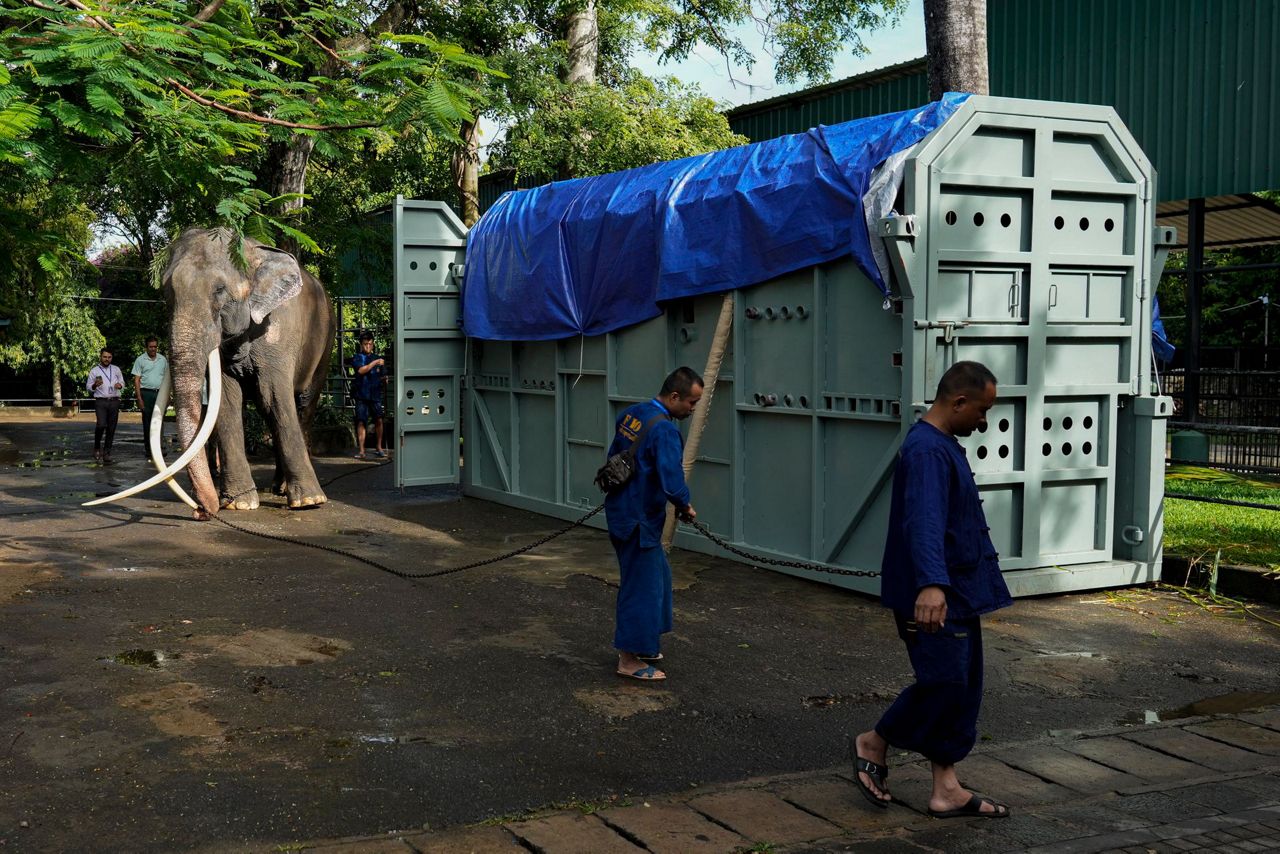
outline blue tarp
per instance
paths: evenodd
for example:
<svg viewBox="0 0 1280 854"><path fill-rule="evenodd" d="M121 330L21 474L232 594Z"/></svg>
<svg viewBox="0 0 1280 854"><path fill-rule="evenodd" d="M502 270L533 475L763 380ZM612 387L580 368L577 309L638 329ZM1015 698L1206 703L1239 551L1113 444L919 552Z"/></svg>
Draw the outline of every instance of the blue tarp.
<svg viewBox="0 0 1280 854"><path fill-rule="evenodd" d="M888 290L872 255L861 201L873 172L888 156L910 147L944 122L968 96L949 92L942 100L917 109L838 124L745 146L601 176L571 180L504 195L469 232L463 296L463 330L474 338L504 340L546 340L607 333L659 315L661 301L734 289L760 283L789 272L849 255L883 292Z"/></svg>
<svg viewBox="0 0 1280 854"><path fill-rule="evenodd" d="M1157 359L1163 362L1171 362L1176 352L1176 348L1170 343L1161 317L1158 297L1153 295L1152 306L1152 327L1151 331L1153 352Z"/></svg>

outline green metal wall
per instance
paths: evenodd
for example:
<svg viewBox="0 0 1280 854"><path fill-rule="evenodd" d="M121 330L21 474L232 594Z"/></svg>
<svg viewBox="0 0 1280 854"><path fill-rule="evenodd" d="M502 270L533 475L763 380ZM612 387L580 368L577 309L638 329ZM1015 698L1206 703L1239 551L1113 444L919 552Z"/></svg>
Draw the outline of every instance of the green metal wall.
<svg viewBox="0 0 1280 854"><path fill-rule="evenodd" d="M1274 52L1280 41L1280 2L1266 0L989 0L987 12L991 95L1113 106L1152 161L1159 176L1157 190L1160 201L1280 188L1280 157L1275 156L1280 135L1280 78ZM803 131L818 124L830 124L919 105L929 99L924 60L728 112L731 128L755 141Z"/></svg>
<svg viewBox="0 0 1280 854"><path fill-rule="evenodd" d="M1276 156L1280 126L1280 78L1275 54L1280 38L1280 2L1262 0L988 0L989 56L992 95L1113 105L1157 169L1159 201L1280 188L1280 159Z"/></svg>

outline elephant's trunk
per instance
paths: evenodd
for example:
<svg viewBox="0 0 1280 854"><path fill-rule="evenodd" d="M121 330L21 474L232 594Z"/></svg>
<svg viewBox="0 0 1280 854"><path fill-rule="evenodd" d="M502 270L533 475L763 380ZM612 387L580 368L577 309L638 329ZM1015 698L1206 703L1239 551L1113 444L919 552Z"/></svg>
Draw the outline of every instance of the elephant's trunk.
<svg viewBox="0 0 1280 854"><path fill-rule="evenodd" d="M216 342L212 348L177 346L176 342L184 340L178 337L178 330L174 329L171 339L175 344L170 356L173 379L177 433L180 446L189 450L198 433L208 433L201 430L202 386L209 364L210 352L216 353ZM192 457L187 467L194 497L202 509L210 515L216 514L219 508L218 497L205 453L199 452ZM214 421L221 401L220 389L211 382L209 389L209 409L206 417ZM215 355L213 369L220 374L221 368Z"/></svg>

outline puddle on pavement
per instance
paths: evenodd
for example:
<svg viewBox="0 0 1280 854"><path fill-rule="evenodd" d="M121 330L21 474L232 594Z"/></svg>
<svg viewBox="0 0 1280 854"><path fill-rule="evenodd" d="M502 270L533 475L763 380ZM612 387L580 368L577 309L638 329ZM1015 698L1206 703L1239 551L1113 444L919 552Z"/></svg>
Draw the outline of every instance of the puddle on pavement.
<svg viewBox="0 0 1280 854"><path fill-rule="evenodd" d="M157 668L164 659L163 654L154 650L132 649L119 652L112 659L118 663L130 666Z"/></svg>
<svg viewBox="0 0 1280 854"><path fill-rule="evenodd" d="M109 493L98 493L91 491L79 491L54 494L41 497L41 500L51 503L58 504L77 504Z"/></svg>
<svg viewBox="0 0 1280 854"><path fill-rule="evenodd" d="M434 746L453 746L459 743L455 738L427 735L362 734L355 737L358 742L369 744L428 744Z"/></svg>
<svg viewBox="0 0 1280 854"><path fill-rule="evenodd" d="M1236 713L1248 711L1272 705L1280 705L1280 692L1260 692L1238 691L1214 697L1207 698L1177 708L1157 711L1147 710L1131 712L1120 721L1125 724L1149 724L1208 715Z"/></svg>

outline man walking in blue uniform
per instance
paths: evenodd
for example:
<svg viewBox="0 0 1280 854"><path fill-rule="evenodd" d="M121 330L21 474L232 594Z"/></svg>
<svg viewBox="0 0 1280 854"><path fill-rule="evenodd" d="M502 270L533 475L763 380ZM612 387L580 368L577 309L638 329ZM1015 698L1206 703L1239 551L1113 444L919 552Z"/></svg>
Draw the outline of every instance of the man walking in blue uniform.
<svg viewBox="0 0 1280 854"><path fill-rule="evenodd" d="M884 808L892 800L887 783L886 757L888 745L922 754L932 762L933 786L927 809L934 817L1007 817L1008 806L971 793L960 785L954 766L973 748L982 693L983 670L980 615L1012 604L985 521L975 478L957 438L986 426L986 414L996 400L996 378L984 365L968 361L956 363L942 376L934 402L924 417L911 428L900 451L894 475L888 534L882 566L881 602L893 610L899 636L905 642L916 679L887 710L873 729L856 736L853 747L856 784L871 804Z"/></svg>
<svg viewBox="0 0 1280 854"><path fill-rule="evenodd" d="M679 516L688 522L696 517L682 468L683 438L673 420L682 420L691 414L704 393L702 379L689 367L680 367L666 378L657 398L628 407L618 419L609 457L623 453L636 444L634 473L626 483L608 495L605 505L609 534L619 560L621 575L617 600L614 645L619 653L617 675L647 681L663 681L667 675L648 662L661 660L660 635L671 631L673 610L671 569L661 544L667 503L674 505Z"/></svg>

